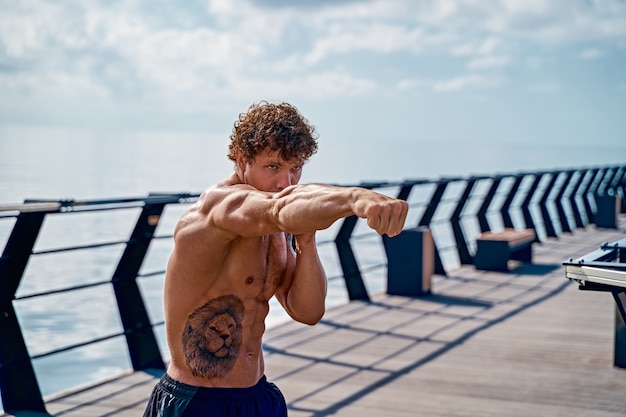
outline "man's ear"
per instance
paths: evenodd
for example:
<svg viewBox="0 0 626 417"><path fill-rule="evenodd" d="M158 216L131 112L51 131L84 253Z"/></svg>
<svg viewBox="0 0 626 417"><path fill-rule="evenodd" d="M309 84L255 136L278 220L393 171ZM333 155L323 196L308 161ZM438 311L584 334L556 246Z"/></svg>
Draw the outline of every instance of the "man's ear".
<svg viewBox="0 0 626 417"><path fill-rule="evenodd" d="M245 159L240 150L235 150L236 166L238 171L242 173L246 171L245 170L247 163Z"/></svg>

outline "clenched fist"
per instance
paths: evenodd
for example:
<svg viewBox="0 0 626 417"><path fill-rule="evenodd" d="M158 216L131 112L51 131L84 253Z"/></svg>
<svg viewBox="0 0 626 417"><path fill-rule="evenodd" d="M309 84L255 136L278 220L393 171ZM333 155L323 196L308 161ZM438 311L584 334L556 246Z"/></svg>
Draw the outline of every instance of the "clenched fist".
<svg viewBox="0 0 626 417"><path fill-rule="evenodd" d="M362 189L356 199L354 206L354 214L361 218L367 219L368 226L380 234L386 234L391 237L398 235L403 229L408 211L408 205L406 201L393 198L384 195L370 190Z"/></svg>

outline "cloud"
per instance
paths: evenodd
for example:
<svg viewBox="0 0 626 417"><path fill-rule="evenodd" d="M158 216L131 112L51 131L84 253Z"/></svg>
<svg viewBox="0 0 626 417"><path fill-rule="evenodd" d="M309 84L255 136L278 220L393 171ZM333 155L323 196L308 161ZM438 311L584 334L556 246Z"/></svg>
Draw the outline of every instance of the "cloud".
<svg viewBox="0 0 626 417"><path fill-rule="evenodd" d="M479 38L470 40L458 45L455 45L452 49L452 56L463 56L480 55L482 56L494 54L504 49L503 47L504 43L503 40L498 37L493 36L489 36L483 39Z"/></svg>
<svg viewBox="0 0 626 417"><path fill-rule="evenodd" d="M580 58L584 60L591 60L600 58L605 55L604 54L603 50L596 48L587 48L580 52L579 57Z"/></svg>
<svg viewBox="0 0 626 417"><path fill-rule="evenodd" d="M469 74L471 75L460 76L447 80L434 83L431 89L436 92L452 92L471 89L493 88L501 85L504 81L500 76L491 76L475 74Z"/></svg>
<svg viewBox="0 0 626 417"><path fill-rule="evenodd" d="M439 28L455 34L461 39L474 38L487 34L512 40L520 40L541 43L559 44L575 42L599 40L617 42L626 35L626 2L619 0L531 0L473 0L469 1L455 0L442 0L440 1L422 2L418 20L423 24Z"/></svg>
<svg viewBox="0 0 626 417"><path fill-rule="evenodd" d="M333 6L337 5L337 0L318 0L314 1L284 0L252 0L251 3L263 7L275 10L275 9L288 8L294 8L307 10L314 9L319 9L320 7ZM342 0L343 4L350 3L364 3L364 0Z"/></svg>
<svg viewBox="0 0 626 417"><path fill-rule="evenodd" d="M300 76L296 75L286 78L271 80L247 79L239 86L241 91L254 91L257 96L278 99L282 97L292 97L301 99L330 100L337 98L355 97L375 91L379 88L376 83L369 79L356 77L345 71L324 71ZM239 94L239 98L246 98L250 94Z"/></svg>
<svg viewBox="0 0 626 417"><path fill-rule="evenodd" d="M467 64L468 69L476 70L480 70L506 67L510 62L510 58L507 56L487 56L473 59Z"/></svg>
<svg viewBox="0 0 626 417"><path fill-rule="evenodd" d="M412 29L389 24L359 24L346 26L338 25L334 26L314 43L312 50L305 56L305 63L316 63L333 54L345 54L357 51L367 51L375 53L389 53L397 51L412 52L420 52L422 33L420 29Z"/></svg>
<svg viewBox="0 0 626 417"><path fill-rule="evenodd" d="M124 2L63 0L53 2L0 0L0 108L14 108L23 102L23 110L36 109L40 102L67 99L85 100L86 107L94 100L110 101L111 105L132 100L153 107L160 105L173 108L263 96L270 93L320 100L330 97L368 95L388 88L408 92L415 90L413 80L433 79L433 69L425 68L424 61L433 57L444 62L447 78L430 85L435 93L498 88L507 78L507 70L518 62L541 61L541 67L549 67L552 45L572 45L581 51L580 59L593 59L621 45L626 37L626 2L617 0L504 0L350 1L290 2L283 0L189 0L184 3L129 0Z"/></svg>

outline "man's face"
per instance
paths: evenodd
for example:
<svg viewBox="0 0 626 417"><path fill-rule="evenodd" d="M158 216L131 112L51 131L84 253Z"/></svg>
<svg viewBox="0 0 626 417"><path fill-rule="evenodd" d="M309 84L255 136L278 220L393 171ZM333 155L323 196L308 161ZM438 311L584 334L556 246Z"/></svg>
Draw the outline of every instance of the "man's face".
<svg viewBox="0 0 626 417"><path fill-rule="evenodd" d="M243 182L256 188L261 191L274 192L278 192L291 185L297 184L301 177L304 161L286 161L281 158L278 151L273 152L266 149L254 157L254 160L246 162L239 154L237 158L237 163L241 173L241 178Z"/></svg>

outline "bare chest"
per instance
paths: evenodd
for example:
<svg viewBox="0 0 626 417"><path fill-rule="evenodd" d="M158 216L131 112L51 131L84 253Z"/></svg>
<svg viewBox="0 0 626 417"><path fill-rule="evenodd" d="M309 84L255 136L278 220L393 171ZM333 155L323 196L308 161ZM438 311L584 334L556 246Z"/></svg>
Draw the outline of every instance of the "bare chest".
<svg viewBox="0 0 626 417"><path fill-rule="evenodd" d="M250 294L259 295L266 299L271 298L282 281L288 262L289 248L284 234L280 233L273 235L268 235L245 244L238 248L237 261L234 270L229 275L231 280L235 280L234 284Z"/></svg>

